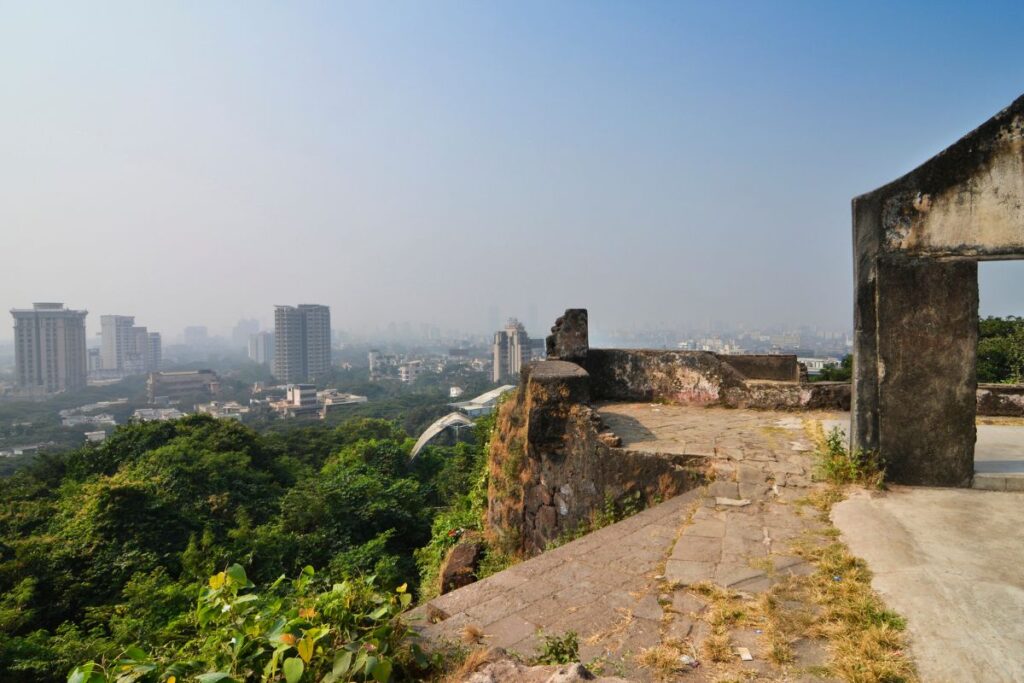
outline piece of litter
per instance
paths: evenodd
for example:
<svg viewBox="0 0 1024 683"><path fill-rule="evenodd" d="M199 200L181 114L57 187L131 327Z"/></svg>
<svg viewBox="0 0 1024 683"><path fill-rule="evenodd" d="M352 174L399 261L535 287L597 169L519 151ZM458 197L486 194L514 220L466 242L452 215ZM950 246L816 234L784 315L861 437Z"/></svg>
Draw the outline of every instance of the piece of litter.
<svg viewBox="0 0 1024 683"><path fill-rule="evenodd" d="M832 580L838 582L841 581L841 577L838 575L834 575Z"/></svg>
<svg viewBox="0 0 1024 683"><path fill-rule="evenodd" d="M680 661L683 663L681 664L695 668L699 666L699 662L693 657L689 655L684 654L680 656Z"/></svg>
<svg viewBox="0 0 1024 683"><path fill-rule="evenodd" d="M741 661L752 661L753 657L748 648L742 647L737 647L736 652L740 657Z"/></svg>
<svg viewBox="0 0 1024 683"><path fill-rule="evenodd" d="M747 506L752 502L748 499L737 499L722 497L716 497L716 505L739 507Z"/></svg>
<svg viewBox="0 0 1024 683"><path fill-rule="evenodd" d="M755 633L757 634L761 634L764 632L760 629L755 629Z"/></svg>

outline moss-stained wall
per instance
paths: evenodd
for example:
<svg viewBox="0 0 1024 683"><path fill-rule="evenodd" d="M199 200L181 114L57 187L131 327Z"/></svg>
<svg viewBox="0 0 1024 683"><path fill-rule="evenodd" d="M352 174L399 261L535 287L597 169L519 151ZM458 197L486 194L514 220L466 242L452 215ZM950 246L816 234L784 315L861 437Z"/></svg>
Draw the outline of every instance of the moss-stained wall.
<svg viewBox="0 0 1024 683"><path fill-rule="evenodd" d="M618 501L638 497L644 506L676 495L706 481L703 457L640 453L617 447L613 435L606 431L589 405L590 377L580 366L559 360L530 364L514 397L501 406L489 452L488 536L491 542L507 552L535 555L563 533L570 532L589 522L595 514L604 509L607 500Z"/></svg>

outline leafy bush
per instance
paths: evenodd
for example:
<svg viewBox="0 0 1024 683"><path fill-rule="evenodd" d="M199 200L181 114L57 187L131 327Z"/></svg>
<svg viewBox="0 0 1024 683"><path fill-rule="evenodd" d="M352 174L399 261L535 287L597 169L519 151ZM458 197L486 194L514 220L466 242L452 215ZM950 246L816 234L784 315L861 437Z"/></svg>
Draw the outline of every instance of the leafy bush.
<svg viewBox="0 0 1024 683"><path fill-rule="evenodd" d="M836 426L826 435L818 453L818 473L821 478L836 485L856 483L872 486L881 486L884 479L884 468L876 452L859 449L851 453L847 447L845 434Z"/></svg>
<svg viewBox="0 0 1024 683"><path fill-rule="evenodd" d="M199 683L240 683L244 681L324 682L359 680L416 680L438 662L430 660L412 639L412 633L398 616L412 601L404 585L389 595L377 591L372 578L343 581L322 592L314 591L314 570L307 566L293 582L281 577L260 593L237 563L212 576L200 589L198 603L191 617L192 635L187 641L170 643L151 654L133 645L111 660L90 661L73 669L67 683L125 683L157 681L193 680Z"/></svg>
<svg viewBox="0 0 1024 683"><path fill-rule="evenodd" d="M535 664L568 664L579 660L579 643L578 634L574 631L568 631L561 635L541 635L542 643L534 660Z"/></svg>
<svg viewBox="0 0 1024 683"><path fill-rule="evenodd" d="M841 359L840 364L830 363L825 365L817 376L812 379L815 381L850 381L852 376L852 355L848 354Z"/></svg>

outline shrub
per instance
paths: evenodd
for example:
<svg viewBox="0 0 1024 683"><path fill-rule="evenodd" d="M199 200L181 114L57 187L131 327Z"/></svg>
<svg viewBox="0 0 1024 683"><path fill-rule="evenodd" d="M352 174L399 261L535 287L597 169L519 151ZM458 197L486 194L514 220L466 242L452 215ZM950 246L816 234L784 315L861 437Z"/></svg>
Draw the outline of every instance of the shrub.
<svg viewBox="0 0 1024 683"><path fill-rule="evenodd" d="M578 634L574 631L568 631L561 635L542 635L542 644L534 660L536 664L550 665L555 664L566 664L578 661L579 657L579 643Z"/></svg>
<svg viewBox="0 0 1024 683"><path fill-rule="evenodd" d="M836 485L855 483L876 487L881 486L884 479L884 468L876 452L860 449L850 452L846 445L845 434L838 428L833 428L826 436L818 452L818 473L821 478Z"/></svg>
<svg viewBox="0 0 1024 683"><path fill-rule="evenodd" d="M67 683L124 683L194 679L200 683L240 683L244 681L325 682L357 680L415 680L435 665L412 640L413 634L398 616L412 602L404 584L392 594L379 593L372 578L345 580L320 593L314 590L314 570L307 566L293 582L282 577L258 593L239 564L212 576L202 589L192 619L193 637L152 654L137 646L129 647L113 660L86 663L73 669Z"/></svg>

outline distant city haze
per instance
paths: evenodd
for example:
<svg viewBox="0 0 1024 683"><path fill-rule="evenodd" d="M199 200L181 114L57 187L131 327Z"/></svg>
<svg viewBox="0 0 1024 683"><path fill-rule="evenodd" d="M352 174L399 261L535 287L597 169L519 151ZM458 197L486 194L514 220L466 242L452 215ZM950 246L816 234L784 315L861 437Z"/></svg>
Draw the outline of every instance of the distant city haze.
<svg viewBox="0 0 1024 683"><path fill-rule="evenodd" d="M377 3L70 3L0 2L0 305L6 310L49 301L88 311L87 334L93 341L103 315L131 315L172 343L190 325L227 337L238 319L253 318L272 330L275 304L317 303L330 306L332 327L369 335L406 322L483 334L517 315L538 338L566 306L588 307L595 331L708 324L852 326L850 198L902 175L996 112L1024 91L1023 3L785 3L401 2ZM1020 314L1024 264L981 264L982 312ZM9 316L0 339L12 338Z"/></svg>

